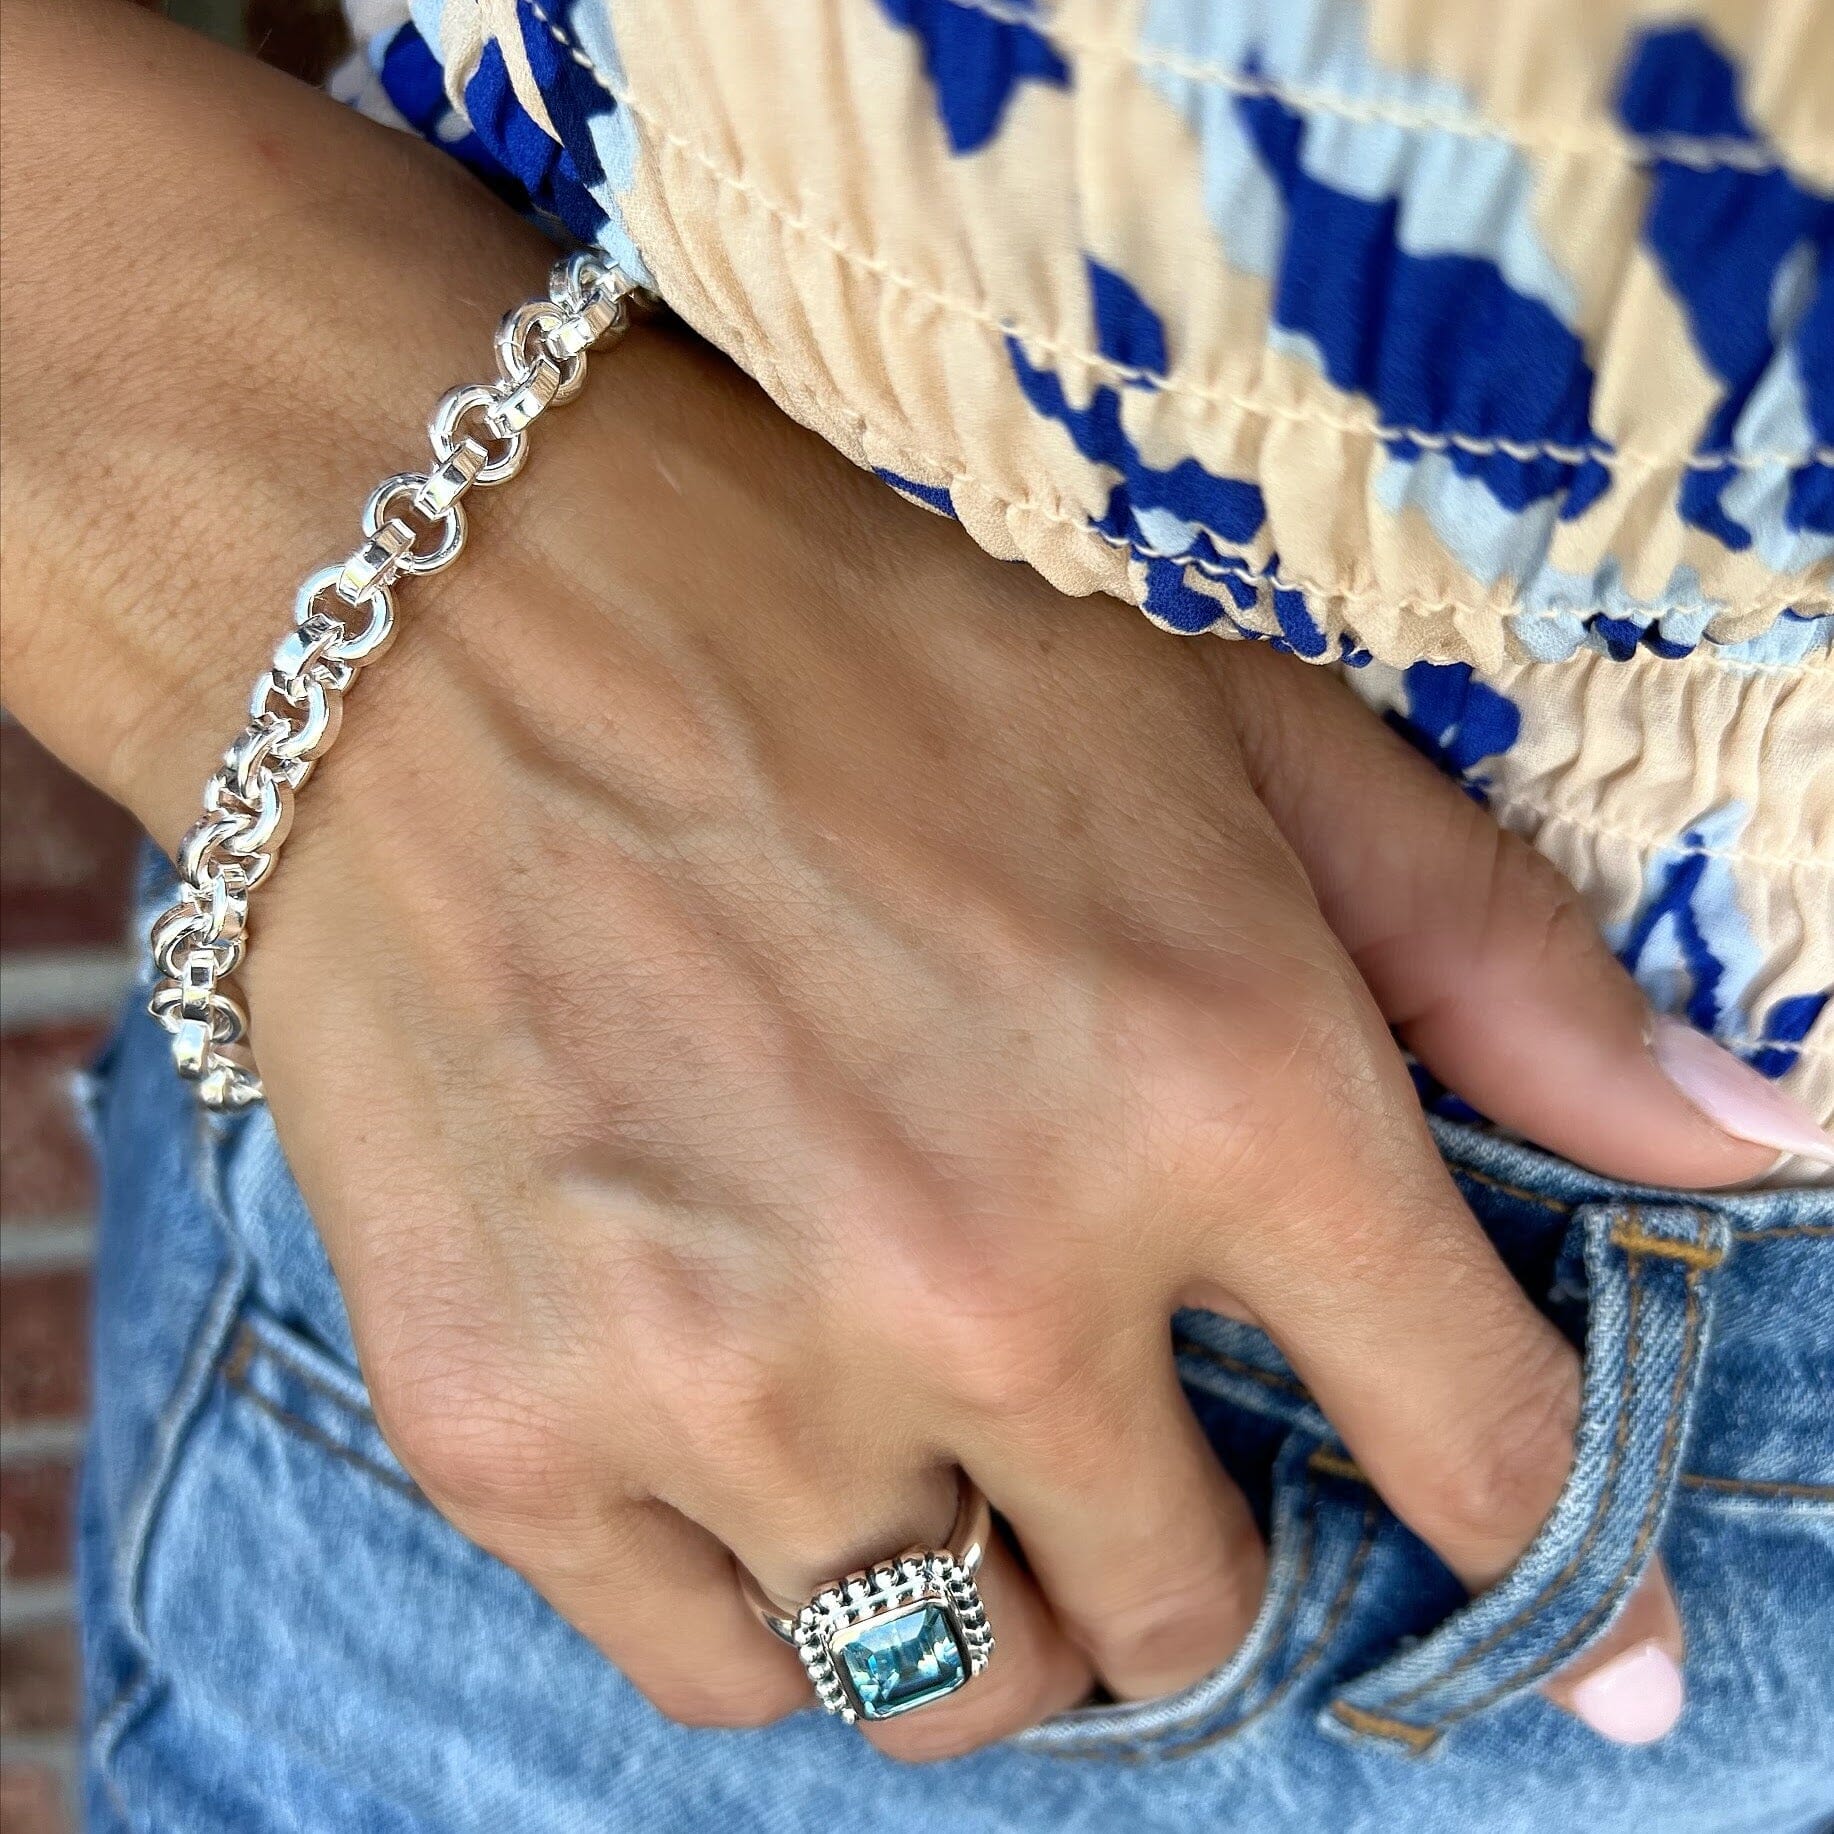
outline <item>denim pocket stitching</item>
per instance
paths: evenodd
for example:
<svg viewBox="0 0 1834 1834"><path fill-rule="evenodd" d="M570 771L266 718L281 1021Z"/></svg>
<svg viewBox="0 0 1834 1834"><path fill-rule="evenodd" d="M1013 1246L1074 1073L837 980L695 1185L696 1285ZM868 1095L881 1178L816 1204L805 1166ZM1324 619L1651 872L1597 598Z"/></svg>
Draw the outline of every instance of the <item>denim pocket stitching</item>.
<svg viewBox="0 0 1834 1834"><path fill-rule="evenodd" d="M1177 1761L1212 1746L1271 1711L1315 1667L1339 1629L1363 1572L1380 1518L1374 1499L1365 1504L1360 1535L1316 1636L1294 1653L1286 1674L1253 1706L1244 1708L1243 1703L1281 1649L1288 1629L1298 1613L1320 1535L1316 1518L1317 1473L1331 1468L1319 1464L1317 1451L1309 1457L1298 1509L1305 1533L1290 1590L1260 1655L1231 1691L1227 1699L1136 1737L1091 1738L1087 1743L1040 1748L1042 1756L1124 1762Z"/></svg>
<svg viewBox="0 0 1834 1834"><path fill-rule="evenodd" d="M1629 1269L1629 1307L1626 1328L1626 1350L1621 1374L1612 1449L1588 1527L1565 1565L1545 1582L1539 1591L1514 1614L1438 1673L1382 1703L1389 1708L1402 1708L1461 1673L1523 1627L1580 1569L1607 1521L1629 1441L1630 1424L1629 1413L1641 1307L1639 1263L1633 1260Z"/></svg>
<svg viewBox="0 0 1834 1834"><path fill-rule="evenodd" d="M1313 1401L1310 1392L1297 1378L1252 1363L1215 1349L1183 1334L1174 1336L1174 1353L1201 1362L1206 1362L1228 1373L1238 1375L1307 1402Z"/></svg>
<svg viewBox="0 0 1834 1834"><path fill-rule="evenodd" d="M1179 1761L1215 1745L1273 1709L1318 1665L1346 1616L1369 1555L1380 1519L1373 1501L1365 1509L1360 1537L1317 1636L1300 1651L1287 1675L1256 1706L1236 1719L1172 1747L1133 1754L1135 1762L1150 1757L1166 1761Z"/></svg>
<svg viewBox="0 0 1834 1834"><path fill-rule="evenodd" d="M1736 1229L1731 1232L1733 1240L1746 1243L1760 1243L1789 1237L1834 1237L1834 1224L1796 1223L1776 1226Z"/></svg>
<svg viewBox="0 0 1834 1834"><path fill-rule="evenodd" d="M1596 1628L1610 1617L1630 1588L1660 1524L1679 1443L1688 1379L1698 1353L1700 1332L1699 1270L1691 1266L1685 1278L1686 1310L1684 1346L1672 1388L1670 1411L1655 1478L1636 1539L1625 1561L1591 1607L1548 1652L1477 1700L1447 1712L1429 1729L1435 1736L1448 1725L1477 1713L1509 1693L1554 1671Z"/></svg>
<svg viewBox="0 0 1834 1834"><path fill-rule="evenodd" d="M1680 1426L1700 1341L1699 1277L1721 1257L1705 1260L1678 1250L1691 1246L1633 1229L1613 1232L1612 1241L1627 1253L1627 1282L1634 1302L1647 1253L1665 1256L1684 1263L1684 1340L1675 1373L1655 1477L1637 1534L1623 1564L1587 1610L1551 1649L1510 1674L1478 1699L1451 1707L1424 1725L1340 1701L1333 1703L1332 1714L1351 1729L1403 1743L1416 1758L1430 1748L1448 1727L1479 1712L1561 1666L1574 1649L1618 1608L1643 1560L1661 1520L1680 1441ZM1403 1705L1452 1676L1497 1642L1496 1633L1427 1683L1381 1704L1386 1707ZM1517 1628L1558 1589L1558 1580L1543 1588L1532 1605L1512 1619L1506 1628ZM1634 1315L1627 1328L1626 1370L1634 1363L1635 1331ZM1590 1542L1607 1512L1603 1502L1586 1537ZM1617 1470L1600 1489L1607 1499L1615 1492ZM1619 1424L1626 1418L1626 1404L1620 1401ZM1614 1438L1614 1466L1620 1443Z"/></svg>
<svg viewBox="0 0 1834 1834"><path fill-rule="evenodd" d="M1507 1181L1494 1175L1453 1161L1449 1167L1455 1179L1464 1179L1560 1215L1570 1215L1577 1206L1572 1202Z"/></svg>
<svg viewBox="0 0 1834 1834"><path fill-rule="evenodd" d="M136 1669L95 1721L88 1743L92 1766L126 1825L134 1821L113 1776L114 1755L134 1719L151 1703L156 1685L152 1646L146 1626L143 1593L147 1548L178 1462L184 1441L208 1395L221 1350L241 1306L247 1283L247 1269L233 1249L204 1308L178 1380L161 1413L146 1473L114 1557L121 1576L119 1602L122 1626L136 1650ZM206 1180L201 1185L216 1202L213 1189Z"/></svg>
<svg viewBox="0 0 1834 1834"><path fill-rule="evenodd" d="M282 1428L378 1481L413 1503L432 1507L412 1479L399 1475L333 1438L328 1432L257 1390L247 1378L247 1366L254 1356L265 1354L284 1367L305 1385L358 1420L373 1422L373 1417L350 1404L292 1360L258 1339L245 1324L221 1364L221 1374L225 1385Z"/></svg>
<svg viewBox="0 0 1834 1834"><path fill-rule="evenodd" d="M253 1357L262 1356L281 1366L304 1386L352 1418L380 1432L373 1410L341 1391L275 1340L272 1333L259 1330L245 1317L224 1365L234 1360L237 1375L243 1374Z"/></svg>
<svg viewBox="0 0 1834 1834"><path fill-rule="evenodd" d="M1807 1483L1784 1480L1752 1479L1683 1472L1678 1481L1682 1486L1704 1492L1734 1496L1750 1496L1834 1504L1834 1484Z"/></svg>

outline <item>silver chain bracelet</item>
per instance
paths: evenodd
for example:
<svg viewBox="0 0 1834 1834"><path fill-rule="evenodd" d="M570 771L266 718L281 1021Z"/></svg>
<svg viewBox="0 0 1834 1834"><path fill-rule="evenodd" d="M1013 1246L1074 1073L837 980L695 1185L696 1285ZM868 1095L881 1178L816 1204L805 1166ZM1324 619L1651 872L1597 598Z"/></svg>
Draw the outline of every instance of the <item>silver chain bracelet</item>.
<svg viewBox="0 0 1834 1834"><path fill-rule="evenodd" d="M245 956L248 897L270 875L290 826L296 796L338 735L344 697L360 670L387 648L395 632L394 585L401 575L436 573L457 558L467 536L463 499L470 490L506 482L527 462L530 424L547 409L571 401L583 385L589 348L627 329L635 285L614 265L583 251L557 262L546 294L511 310L496 332L497 381L456 387L439 401L428 422L434 463L425 473L399 473L376 486L362 511L364 541L346 560L314 571L298 589L291 628L253 688L249 720L204 788L202 814L179 846L183 894L154 924L150 942L156 978L148 1008L169 1033L176 1067L212 1110L238 1110L263 1101L262 1085L246 1040L247 1012L230 985Z"/></svg>

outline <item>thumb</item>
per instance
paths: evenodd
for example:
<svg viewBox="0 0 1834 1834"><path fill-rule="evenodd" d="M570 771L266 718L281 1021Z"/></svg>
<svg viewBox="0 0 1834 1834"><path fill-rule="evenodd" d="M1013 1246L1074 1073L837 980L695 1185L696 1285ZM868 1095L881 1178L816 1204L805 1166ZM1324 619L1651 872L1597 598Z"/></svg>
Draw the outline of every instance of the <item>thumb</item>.
<svg viewBox="0 0 1834 1834"><path fill-rule="evenodd" d="M1323 911L1393 1028L1431 1073L1488 1117L1572 1161L1626 1181L1699 1189L1751 1180L1787 1154L1834 1166L1834 1139L1806 1110L1705 1035L1651 1012L1640 990L1608 950L1578 895L1550 863L1493 819L1378 720L1329 673L1251 645L1231 645L1214 670L1233 709L1256 790L1302 863Z"/></svg>

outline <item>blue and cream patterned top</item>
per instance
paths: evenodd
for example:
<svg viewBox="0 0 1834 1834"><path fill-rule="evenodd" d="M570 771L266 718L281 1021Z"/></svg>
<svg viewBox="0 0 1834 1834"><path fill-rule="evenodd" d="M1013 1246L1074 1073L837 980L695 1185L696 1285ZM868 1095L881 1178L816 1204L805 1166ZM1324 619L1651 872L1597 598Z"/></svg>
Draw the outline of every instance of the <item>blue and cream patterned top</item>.
<svg viewBox="0 0 1834 1834"><path fill-rule="evenodd" d="M514 201L607 248L808 425L899 490L1069 593L1109 592L1172 631L1256 638L1333 668L1572 878L1647 991L1834 1116L1834 4L1816 0L583 0L351 0L366 51L339 80L349 99L445 143Z"/></svg>

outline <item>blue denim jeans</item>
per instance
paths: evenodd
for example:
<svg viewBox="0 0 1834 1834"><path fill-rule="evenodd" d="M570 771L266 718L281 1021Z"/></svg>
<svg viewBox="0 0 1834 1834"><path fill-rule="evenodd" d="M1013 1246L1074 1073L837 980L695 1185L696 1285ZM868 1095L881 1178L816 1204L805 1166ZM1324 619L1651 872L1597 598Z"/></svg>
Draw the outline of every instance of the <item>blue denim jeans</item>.
<svg viewBox="0 0 1834 1834"><path fill-rule="evenodd" d="M1475 1602L1386 1510L1265 1336L1207 1313L1175 1320L1191 1403L1272 1540L1271 1583L1251 1637L1219 1673L1171 1701L1078 1712L977 1756L926 1769L901 1767L812 1709L761 1732L687 1731L663 1719L517 1577L445 1525L391 1454L368 1409L338 1291L265 1114L207 1120L172 1076L162 1033L130 1013L91 1082L104 1192L95 1325L96 1408L82 1514L89 1804L93 1834L610 1834L1116 1834L1533 1831L1801 1834L1834 1826L1834 1202L1828 1192L1699 1199L1621 1187L1468 1130L1440 1135L1462 1189L1527 1292L1585 1349L1584 1414L1575 1469L1551 1519L1518 1566ZM1659 1549L1687 1622L1689 1707L1674 1734L1650 1749L1610 1747L1539 1697L1535 1684L1600 1632Z"/></svg>

